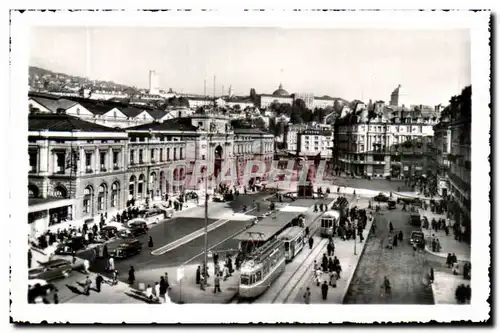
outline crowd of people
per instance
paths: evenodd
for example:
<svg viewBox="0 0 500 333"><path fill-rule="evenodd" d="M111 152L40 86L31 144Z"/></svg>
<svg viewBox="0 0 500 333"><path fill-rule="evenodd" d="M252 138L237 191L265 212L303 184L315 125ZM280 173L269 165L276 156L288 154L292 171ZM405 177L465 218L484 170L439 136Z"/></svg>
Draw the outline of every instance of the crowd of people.
<svg viewBox="0 0 500 333"><path fill-rule="evenodd" d="M234 272L233 261L230 255L226 255L226 256L222 263L219 259L219 255L217 252L213 252L212 256L214 264L214 284L213 293L221 292L220 283L221 285L221 281L226 281ZM206 283L205 282L205 274L207 279L210 277L206 263L203 261L201 265L198 266L196 270L195 281L200 287L201 290L205 290ZM240 269L237 266L236 269Z"/></svg>

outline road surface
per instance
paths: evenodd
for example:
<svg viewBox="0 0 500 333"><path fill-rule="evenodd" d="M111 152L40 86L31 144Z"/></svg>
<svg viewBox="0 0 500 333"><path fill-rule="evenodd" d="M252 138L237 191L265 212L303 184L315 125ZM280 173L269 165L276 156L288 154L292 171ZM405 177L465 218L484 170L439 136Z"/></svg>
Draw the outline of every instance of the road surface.
<svg viewBox="0 0 500 333"><path fill-rule="evenodd" d="M368 239L365 249L344 300L344 304L434 304L432 291L427 277L431 267L428 260L426 252L419 252L414 256L413 249L409 242L411 231L420 229L408 223L409 213L400 211L402 206L398 205L398 209L390 211L384 210L382 215L376 215L376 230ZM389 231L387 226L390 219L397 234L401 229L404 235L403 242L392 249L386 248ZM380 288L385 275L389 278L392 290L390 295L385 295Z"/></svg>

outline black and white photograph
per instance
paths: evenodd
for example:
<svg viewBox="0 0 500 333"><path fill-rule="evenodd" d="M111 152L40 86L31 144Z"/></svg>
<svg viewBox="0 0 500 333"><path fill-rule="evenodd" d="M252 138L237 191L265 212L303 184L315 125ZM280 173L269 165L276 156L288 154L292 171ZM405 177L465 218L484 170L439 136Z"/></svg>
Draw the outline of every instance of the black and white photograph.
<svg viewBox="0 0 500 333"><path fill-rule="evenodd" d="M490 11L271 11L82 11L11 11L10 117L5 128L8 138L9 213L11 314L13 322L124 323L270 323L415 322L485 321L490 318L490 166Z"/></svg>

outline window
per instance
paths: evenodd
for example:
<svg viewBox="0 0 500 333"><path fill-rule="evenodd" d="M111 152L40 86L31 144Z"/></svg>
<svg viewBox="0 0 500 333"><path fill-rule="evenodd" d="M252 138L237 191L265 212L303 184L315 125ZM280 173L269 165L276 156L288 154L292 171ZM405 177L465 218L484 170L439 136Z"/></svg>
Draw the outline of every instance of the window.
<svg viewBox="0 0 500 333"><path fill-rule="evenodd" d="M151 158L151 162L154 162L155 158L155 149L151 149L150 154Z"/></svg>
<svg viewBox="0 0 500 333"><path fill-rule="evenodd" d="M77 107L76 110L76 114L79 115L80 115L80 108Z"/></svg>
<svg viewBox="0 0 500 333"><path fill-rule="evenodd" d="M133 150L131 150L130 152L129 161L130 159L130 164L134 165L133 164L135 163L134 159L135 155L135 151Z"/></svg>
<svg viewBox="0 0 500 333"><path fill-rule="evenodd" d="M106 171L106 153L104 152L100 152L100 170L102 171Z"/></svg>
<svg viewBox="0 0 500 333"><path fill-rule="evenodd" d="M173 148L173 159L174 161L177 160L177 148Z"/></svg>
<svg viewBox="0 0 500 333"><path fill-rule="evenodd" d="M143 116L144 121L145 120L147 119L147 115L145 113Z"/></svg>
<svg viewBox="0 0 500 333"><path fill-rule="evenodd" d="M99 188L98 199L98 210L100 211L105 210L105 206L106 190L106 185L102 184Z"/></svg>
<svg viewBox="0 0 500 333"><path fill-rule="evenodd" d="M183 157L183 148L181 148L183 147L179 148L179 159L181 159L182 161Z"/></svg>
<svg viewBox="0 0 500 333"><path fill-rule="evenodd" d="M168 162L170 159L170 148L167 148L166 153L167 155L166 158Z"/></svg>
<svg viewBox="0 0 500 333"><path fill-rule="evenodd" d="M139 151L139 163L142 164L143 162L143 151L141 148Z"/></svg>
<svg viewBox="0 0 500 333"><path fill-rule="evenodd" d="M163 161L163 148L160 148L159 151L159 160L162 161Z"/></svg>
<svg viewBox="0 0 500 333"><path fill-rule="evenodd" d="M63 187L59 186L58 186L54 189L53 196L53 197L58 198L65 198L67 197L67 193L65 189Z"/></svg>
<svg viewBox="0 0 500 333"><path fill-rule="evenodd" d="M56 153L57 164L56 167L56 173L60 174L64 174L65 168L65 153L63 152L60 152Z"/></svg>
<svg viewBox="0 0 500 333"><path fill-rule="evenodd" d="M205 160L205 155L202 155L202 158L200 159Z"/></svg>
<svg viewBox="0 0 500 333"><path fill-rule="evenodd" d="M91 167L92 159L92 153L88 152L86 153L85 154L85 160L86 172L88 173L92 172L92 165Z"/></svg>
<svg viewBox="0 0 500 333"><path fill-rule="evenodd" d="M117 112L115 110L113 113L113 116L116 120L117 116Z"/></svg>
<svg viewBox="0 0 500 333"><path fill-rule="evenodd" d="M261 271L257 271L259 272L256 272L255 277L255 282L259 282L262 278L262 274Z"/></svg>
<svg viewBox="0 0 500 333"><path fill-rule="evenodd" d="M29 172L36 172L37 170L37 152L29 152L29 164L30 168Z"/></svg>
<svg viewBox="0 0 500 333"><path fill-rule="evenodd" d="M117 151L113 151L113 166L115 170L119 168L119 161L118 163L119 156L119 152Z"/></svg>
<svg viewBox="0 0 500 333"><path fill-rule="evenodd" d="M111 202L111 207L117 207L118 197L119 191L119 187L117 182L116 182L112 184Z"/></svg>
<svg viewBox="0 0 500 333"><path fill-rule="evenodd" d="M89 185L84 191L83 207L83 211L86 215L87 214L91 212L91 203L93 190L92 189Z"/></svg>

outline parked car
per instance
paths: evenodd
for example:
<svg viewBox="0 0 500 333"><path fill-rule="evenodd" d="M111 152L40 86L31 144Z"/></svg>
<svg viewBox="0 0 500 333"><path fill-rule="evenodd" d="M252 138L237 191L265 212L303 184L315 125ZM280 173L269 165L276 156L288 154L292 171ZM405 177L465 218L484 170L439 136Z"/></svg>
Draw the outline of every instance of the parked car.
<svg viewBox="0 0 500 333"><path fill-rule="evenodd" d="M396 209L396 201L394 200L390 200L389 199L387 208L390 210Z"/></svg>
<svg viewBox="0 0 500 333"><path fill-rule="evenodd" d="M420 207L422 206L422 201L418 198L413 198L409 197L403 198L404 197L399 197L397 200L398 203L405 204L409 204Z"/></svg>
<svg viewBox="0 0 500 333"><path fill-rule="evenodd" d="M389 197L386 195L382 193L380 193L372 199L377 202L387 202L389 201Z"/></svg>
<svg viewBox="0 0 500 333"><path fill-rule="evenodd" d="M113 257L117 258L124 259L129 257L140 253L142 248L142 243L139 241L134 239L132 240L125 240L121 243L119 244L117 248L111 251L110 255Z"/></svg>
<svg viewBox="0 0 500 333"><path fill-rule="evenodd" d="M58 289L52 284L48 283L44 280L40 280L36 279L37 280L28 280L28 303L30 304L43 302L43 298L50 298L50 294Z"/></svg>
<svg viewBox="0 0 500 333"><path fill-rule="evenodd" d="M76 253L78 251L86 248L86 242L84 238L80 236L78 236L70 239L63 243L58 245L55 251L55 254L64 255L72 255Z"/></svg>
<svg viewBox="0 0 500 333"><path fill-rule="evenodd" d="M43 263L41 261L39 267L34 269L29 270L29 279L39 279L47 281L50 281L58 278L67 277L70 273L72 269L70 261L62 259L51 260Z"/></svg>
<svg viewBox="0 0 500 333"><path fill-rule="evenodd" d="M410 239L410 243L411 245L415 245L422 248L425 246L425 240L424 233L421 231L413 231L411 234Z"/></svg>
<svg viewBox="0 0 500 333"><path fill-rule="evenodd" d="M412 214L409 219L411 225L420 227L422 223L421 220L420 215L418 214Z"/></svg>

